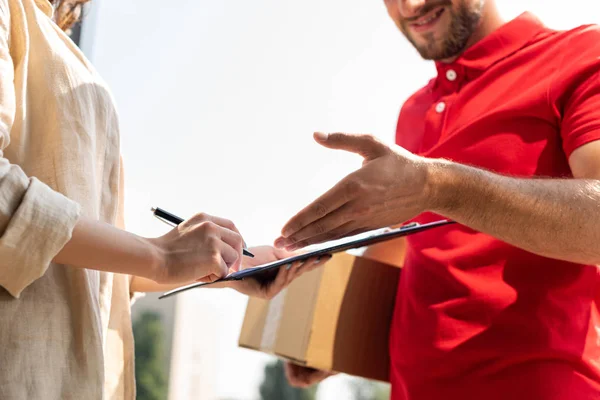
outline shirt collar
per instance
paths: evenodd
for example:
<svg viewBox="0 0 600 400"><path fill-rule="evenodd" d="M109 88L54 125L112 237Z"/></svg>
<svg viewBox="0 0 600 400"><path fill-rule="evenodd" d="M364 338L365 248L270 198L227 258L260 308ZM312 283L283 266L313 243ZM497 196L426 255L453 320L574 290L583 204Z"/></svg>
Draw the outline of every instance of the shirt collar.
<svg viewBox="0 0 600 400"><path fill-rule="evenodd" d="M450 63L436 62L436 67L438 74L438 80L444 81L448 70L452 69L467 80L472 80L478 76L484 71L500 61L510 56L530 43L537 35L546 30L548 30L538 18L529 12L524 12L516 18L508 22L469 48L457 58L454 62Z"/></svg>

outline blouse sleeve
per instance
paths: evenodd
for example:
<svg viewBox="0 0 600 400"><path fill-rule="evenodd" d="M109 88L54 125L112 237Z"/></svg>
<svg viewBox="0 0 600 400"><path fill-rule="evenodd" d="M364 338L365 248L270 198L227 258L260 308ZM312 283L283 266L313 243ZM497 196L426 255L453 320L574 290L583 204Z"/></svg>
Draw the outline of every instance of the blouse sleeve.
<svg viewBox="0 0 600 400"><path fill-rule="evenodd" d="M4 156L3 152L10 143L10 133L14 119L16 107L14 79L14 67L10 51L10 8L7 0L0 0L0 285L17 299L26 287L45 274L52 260L70 239L75 225L80 215L80 206L35 178L27 176L19 166L10 163Z"/></svg>

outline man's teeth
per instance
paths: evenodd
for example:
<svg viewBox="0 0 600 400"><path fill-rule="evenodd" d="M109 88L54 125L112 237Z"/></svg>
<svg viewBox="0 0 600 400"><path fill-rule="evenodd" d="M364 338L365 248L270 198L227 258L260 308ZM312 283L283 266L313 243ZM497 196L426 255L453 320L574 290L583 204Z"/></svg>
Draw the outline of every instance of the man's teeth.
<svg viewBox="0 0 600 400"><path fill-rule="evenodd" d="M425 20L418 22L414 23L419 26L425 25L431 22L439 16L442 10L441 10L433 14L432 15L432 16Z"/></svg>

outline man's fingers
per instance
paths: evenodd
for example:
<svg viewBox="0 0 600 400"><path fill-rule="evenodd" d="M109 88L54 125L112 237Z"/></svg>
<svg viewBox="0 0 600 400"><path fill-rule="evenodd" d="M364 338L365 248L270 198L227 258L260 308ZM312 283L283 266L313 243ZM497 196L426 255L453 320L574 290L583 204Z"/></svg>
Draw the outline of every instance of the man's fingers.
<svg viewBox="0 0 600 400"><path fill-rule="evenodd" d="M347 218L348 214L343 208L333 213L330 217L314 222L299 232L293 235L289 238L285 239L286 250L291 251L296 251L313 244L323 243L345 237L358 228L355 221L351 220L340 223L345 218Z"/></svg>
<svg viewBox="0 0 600 400"><path fill-rule="evenodd" d="M312 223L321 219L340 208L350 201L355 193L355 182L346 177L327 192L297 214L286 223L282 230L282 238L288 238ZM276 246L279 244L276 241Z"/></svg>
<svg viewBox="0 0 600 400"><path fill-rule="evenodd" d="M362 156L366 159L373 159L384 155L389 151L389 147L380 141L372 135L360 134L334 133L329 134L320 132L316 132L313 137L317 142L325 147L353 152Z"/></svg>
<svg viewBox="0 0 600 400"><path fill-rule="evenodd" d="M317 370L312 368L300 366L290 363L286 363L285 369L285 373L288 380L291 386L305 388L311 386L324 378L330 374L323 371Z"/></svg>
<svg viewBox="0 0 600 400"><path fill-rule="evenodd" d="M285 249L291 251L295 251L314 244L320 244L326 242L337 240L342 238L349 237L362 232L363 230L357 228L355 222L353 221L344 224L339 227L332 230L326 233L301 240L290 245Z"/></svg>
<svg viewBox="0 0 600 400"><path fill-rule="evenodd" d="M291 385L295 387L306 386L306 368L288 362L285 366L285 370L288 381Z"/></svg>
<svg viewBox="0 0 600 400"><path fill-rule="evenodd" d="M288 381L288 382L291 386L295 386L295 375L294 364L287 362L286 361L284 371L285 369L285 375Z"/></svg>
<svg viewBox="0 0 600 400"><path fill-rule="evenodd" d="M288 251L292 251L300 248L304 246L291 247L295 244L304 240L317 237L326 239L320 241L327 241L326 238L336 236L340 231L345 232L351 230L346 227L353 222L348 222L348 218L352 215L349 210L349 203L346 204L324 217L311 223L292 235L286 238L281 238L276 241L276 245L283 247Z"/></svg>

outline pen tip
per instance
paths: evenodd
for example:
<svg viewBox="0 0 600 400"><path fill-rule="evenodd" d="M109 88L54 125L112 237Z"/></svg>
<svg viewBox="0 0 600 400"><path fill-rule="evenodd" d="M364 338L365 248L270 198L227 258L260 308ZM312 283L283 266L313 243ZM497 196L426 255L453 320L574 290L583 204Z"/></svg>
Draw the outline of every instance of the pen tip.
<svg viewBox="0 0 600 400"><path fill-rule="evenodd" d="M155 212L156 210L155 206L154 208L153 206L151 209L151 212Z"/></svg>

